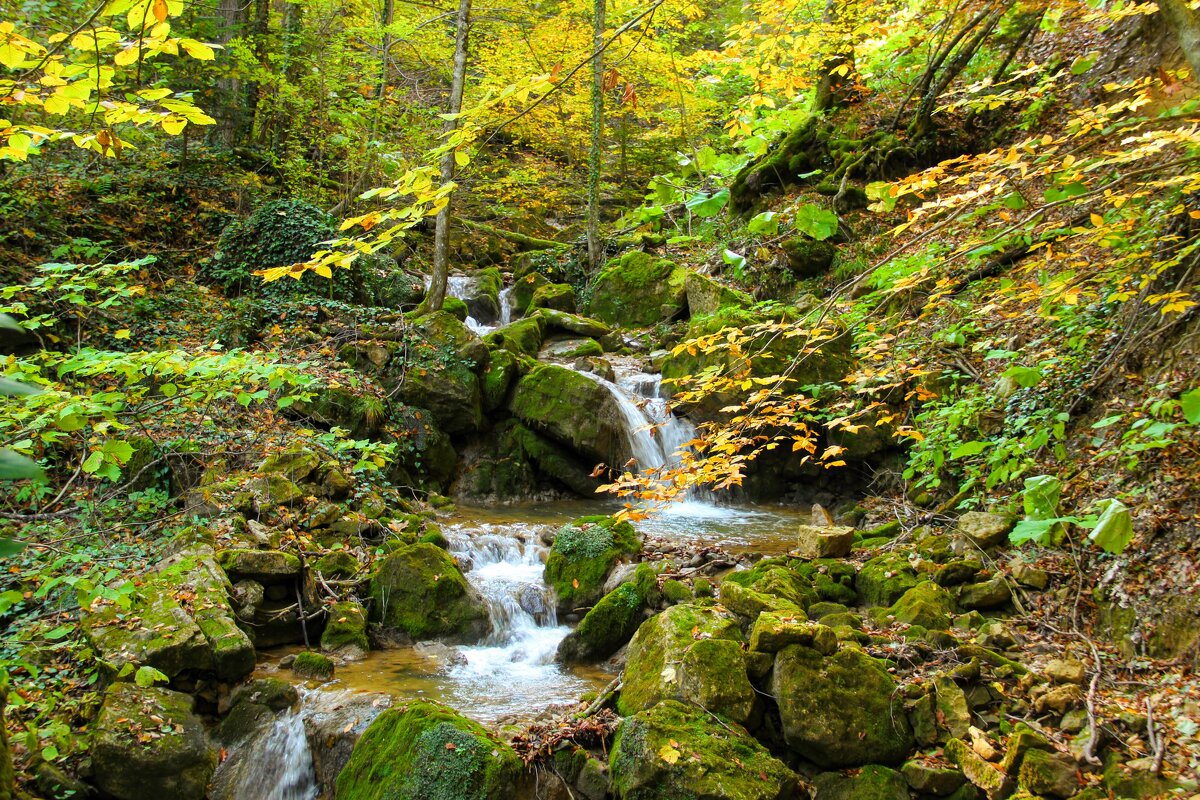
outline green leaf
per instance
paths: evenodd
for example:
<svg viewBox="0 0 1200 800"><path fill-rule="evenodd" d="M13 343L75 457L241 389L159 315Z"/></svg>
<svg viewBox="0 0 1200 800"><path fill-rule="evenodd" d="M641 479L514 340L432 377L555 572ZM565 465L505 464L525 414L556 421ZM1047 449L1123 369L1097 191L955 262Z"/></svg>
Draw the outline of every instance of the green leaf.
<svg viewBox="0 0 1200 800"><path fill-rule="evenodd" d="M838 228L838 216L833 212L813 204L806 204L799 207L795 213L795 225L797 230L819 241L827 239L835 235Z"/></svg>
<svg viewBox="0 0 1200 800"><path fill-rule="evenodd" d="M1057 517L1059 500L1061 495L1061 482L1053 476L1042 475L1028 478L1024 482L1023 505L1027 517L1034 520L1049 520Z"/></svg>
<svg viewBox="0 0 1200 800"><path fill-rule="evenodd" d="M1037 385L1043 377L1040 369L1018 365L1015 365L1010 367L1001 374L1001 377L1013 379L1019 386L1026 388L1030 388Z"/></svg>
<svg viewBox="0 0 1200 800"><path fill-rule="evenodd" d="M750 233L768 235L773 235L778 232L779 227L778 216L775 212L767 211L759 214L750 219L746 226Z"/></svg>
<svg viewBox="0 0 1200 800"><path fill-rule="evenodd" d="M169 681L169 677L161 671L149 666L143 666L138 668L135 674L134 679L135 684L143 688L152 686L159 682L165 683Z"/></svg>
<svg viewBox="0 0 1200 800"><path fill-rule="evenodd" d="M1099 502L1102 510L1095 527L1089 535L1089 539L1107 552L1114 554L1121 554L1133 538L1132 518L1128 507L1115 498Z"/></svg>
<svg viewBox="0 0 1200 800"><path fill-rule="evenodd" d="M44 761L50 762L56 760L59 756L59 751L55 745L48 745L42 749L41 754Z"/></svg>
<svg viewBox="0 0 1200 800"><path fill-rule="evenodd" d="M1015 545L1020 545L1031 541L1042 546L1049 546L1052 542L1052 531L1059 523L1059 519L1038 520L1026 518L1018 523L1009 534L1009 541Z"/></svg>
<svg viewBox="0 0 1200 800"><path fill-rule="evenodd" d="M0 450L0 480L22 480L26 479L39 480L44 479L44 474L40 466L31 459L6 448Z"/></svg>
<svg viewBox="0 0 1200 800"><path fill-rule="evenodd" d="M686 208L699 217L706 218L715 216L722 211L727 204L730 196L728 189L722 189L712 195L702 194L695 195L685 203Z"/></svg>
<svg viewBox="0 0 1200 800"><path fill-rule="evenodd" d="M20 332L24 330L21 325L9 315L0 313L0 328Z"/></svg>
<svg viewBox="0 0 1200 800"><path fill-rule="evenodd" d="M32 386L9 379L5 378L0 378L0 395L13 396L26 396L39 394L43 391L38 387Z"/></svg>
<svg viewBox="0 0 1200 800"><path fill-rule="evenodd" d="M22 592L15 590L8 590L0 594L0 614L6 613L10 608L24 600L24 596ZM6 542L10 542L14 540L0 540Z"/></svg>
<svg viewBox="0 0 1200 800"><path fill-rule="evenodd" d="M1071 75L1076 76L1081 75L1089 71L1097 62L1099 58L1099 53L1091 53L1077 58L1071 63L1070 70Z"/></svg>
<svg viewBox="0 0 1200 800"><path fill-rule="evenodd" d="M103 463L103 455L99 450L91 453L82 465L82 471L87 474L92 474L96 473Z"/></svg>
<svg viewBox="0 0 1200 800"><path fill-rule="evenodd" d="M1180 396L1180 402L1183 415L1186 421L1190 424L1200 424L1200 388L1189 390Z"/></svg>
<svg viewBox="0 0 1200 800"><path fill-rule="evenodd" d="M69 625L64 625L55 628L44 635L44 638L50 641L56 641L64 638L71 634L75 628Z"/></svg>
<svg viewBox="0 0 1200 800"><path fill-rule="evenodd" d="M985 441L974 441L961 444L950 452L949 457L952 460L975 455L981 453L990 447L992 443Z"/></svg>
<svg viewBox="0 0 1200 800"><path fill-rule="evenodd" d="M4 538L0 540L0 557L10 557L20 552L26 547L26 543L14 539ZM0 605L2 605L4 595L0 595ZM1 614L8 607L0 608ZM17 593L19 599L21 593Z"/></svg>
<svg viewBox="0 0 1200 800"><path fill-rule="evenodd" d="M725 249L722 255L724 262L736 269L740 269L744 267L746 263L746 258L740 254L728 249Z"/></svg>

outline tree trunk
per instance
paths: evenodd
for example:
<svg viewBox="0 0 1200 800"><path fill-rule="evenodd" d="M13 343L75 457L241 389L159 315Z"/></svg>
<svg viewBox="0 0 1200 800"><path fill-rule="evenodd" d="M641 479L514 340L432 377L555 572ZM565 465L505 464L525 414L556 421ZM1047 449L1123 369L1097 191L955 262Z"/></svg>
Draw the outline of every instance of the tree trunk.
<svg viewBox="0 0 1200 800"><path fill-rule="evenodd" d="M603 55L605 20L605 0L594 0L594 31L593 80L591 90L592 112L592 127L589 154L589 166L587 190L587 237L589 264L592 271L598 270L603 260L603 245L599 235L600 187L603 135L603 88L604 78Z"/></svg>
<svg viewBox="0 0 1200 800"><path fill-rule="evenodd" d="M1200 76L1200 19L1185 0L1158 0L1158 5L1165 24L1177 41L1191 69L1193 80Z"/></svg>
<svg viewBox="0 0 1200 800"><path fill-rule="evenodd" d="M814 94L812 112L822 112L846 104L850 89L853 85L855 69L853 31L857 18L857 0L827 0L822 23L830 35L832 52L825 58Z"/></svg>
<svg viewBox="0 0 1200 800"><path fill-rule="evenodd" d="M242 81L235 77L222 77L217 80L220 113L216 114L218 121L211 134L211 139L231 149L241 143L242 134L246 124L246 101L243 90ZM242 35L245 21L244 10L238 0L220 0L218 4L219 31L218 36L219 43L226 44L234 38Z"/></svg>
<svg viewBox="0 0 1200 800"><path fill-rule="evenodd" d="M455 117L445 121L443 129L446 134L452 133L458 126L457 115L461 110L468 50L468 36L470 20L471 0L459 0L456 25L456 35L450 98L447 111ZM450 198L436 216L434 262L430 288L425 301L426 308L430 311L440 310L444 302L448 282L449 236L451 213L451 205ZM450 183L454 178L455 159L453 150L449 150L441 156L440 177L443 184Z"/></svg>

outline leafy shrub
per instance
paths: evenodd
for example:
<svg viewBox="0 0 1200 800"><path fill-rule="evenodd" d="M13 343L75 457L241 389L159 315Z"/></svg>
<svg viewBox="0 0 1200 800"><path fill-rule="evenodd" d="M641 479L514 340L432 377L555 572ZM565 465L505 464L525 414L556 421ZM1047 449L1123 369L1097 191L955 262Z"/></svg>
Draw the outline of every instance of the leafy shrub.
<svg viewBox="0 0 1200 800"><path fill-rule="evenodd" d="M585 527L578 527L573 524L568 524L560 529L555 540L555 549L559 551L571 561L600 556L606 553L613 545L614 541L612 533L601 525L589 525Z"/></svg>
<svg viewBox="0 0 1200 800"><path fill-rule="evenodd" d="M202 270L202 275L221 286L227 294L288 298L312 296L365 304L374 303L388 276L387 258L380 256L361 256L347 269L335 269L330 280L313 273L306 273L300 280L288 279L265 283L254 273L259 270L306 261L326 242L338 236L334 219L319 208L297 200L276 200L262 205L250 217L231 222L222 233L215 253Z"/></svg>

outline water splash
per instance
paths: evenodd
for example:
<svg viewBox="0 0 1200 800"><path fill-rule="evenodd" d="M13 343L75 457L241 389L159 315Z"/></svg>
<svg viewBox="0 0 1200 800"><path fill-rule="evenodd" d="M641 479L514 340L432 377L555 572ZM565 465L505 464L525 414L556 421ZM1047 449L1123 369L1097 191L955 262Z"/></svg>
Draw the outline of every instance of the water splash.
<svg viewBox="0 0 1200 800"><path fill-rule="evenodd" d="M311 751L307 740L302 712L298 708L279 714L269 727L232 753L222 768L222 775L212 796L231 800L249 798L256 800L315 800L318 794Z"/></svg>

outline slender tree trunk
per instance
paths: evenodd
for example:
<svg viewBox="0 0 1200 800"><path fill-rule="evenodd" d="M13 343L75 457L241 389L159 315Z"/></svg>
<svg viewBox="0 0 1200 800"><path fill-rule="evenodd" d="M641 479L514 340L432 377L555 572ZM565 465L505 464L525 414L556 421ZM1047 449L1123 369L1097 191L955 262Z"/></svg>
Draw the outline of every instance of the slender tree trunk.
<svg viewBox="0 0 1200 800"><path fill-rule="evenodd" d="M451 205L448 201L436 216L434 262L430 288L425 303L426 308L430 311L440 310L444 302L448 280L449 261L449 231L451 215ZM456 116L461 110L468 50L468 36L470 20L471 0L459 0L457 16L455 50L448 113ZM451 182L454 176L455 160L453 150L449 150L441 156L440 177L443 184ZM457 116L445 122L443 129L448 135L458 127Z"/></svg>
<svg viewBox="0 0 1200 800"><path fill-rule="evenodd" d="M1177 41L1191 69L1193 79L1200 77L1200 19L1185 0L1158 0L1159 9L1168 28Z"/></svg>
<svg viewBox="0 0 1200 800"><path fill-rule="evenodd" d="M246 99L243 95L242 81L234 77L223 77L218 79L217 86L221 100L219 104L222 113L217 114L218 123L211 135L214 140L229 148L236 147L240 142L245 125ZM218 3L219 29L218 39L221 44L226 44L234 38L243 35L245 18L244 11L237 0L222 0Z"/></svg>
<svg viewBox="0 0 1200 800"><path fill-rule="evenodd" d="M814 95L812 106L813 112L822 112L845 104L849 89L854 83L855 62L854 57L854 29L857 19L857 0L827 0L822 22L829 35L832 51L824 61Z"/></svg>
<svg viewBox="0 0 1200 800"><path fill-rule="evenodd" d="M594 38L593 79L591 91L592 109L592 124L587 192L587 237L589 264L593 272L598 270L603 260L603 245L599 233L600 181L602 161L604 110L603 96L604 70L603 54L605 22L605 0L594 0Z"/></svg>

